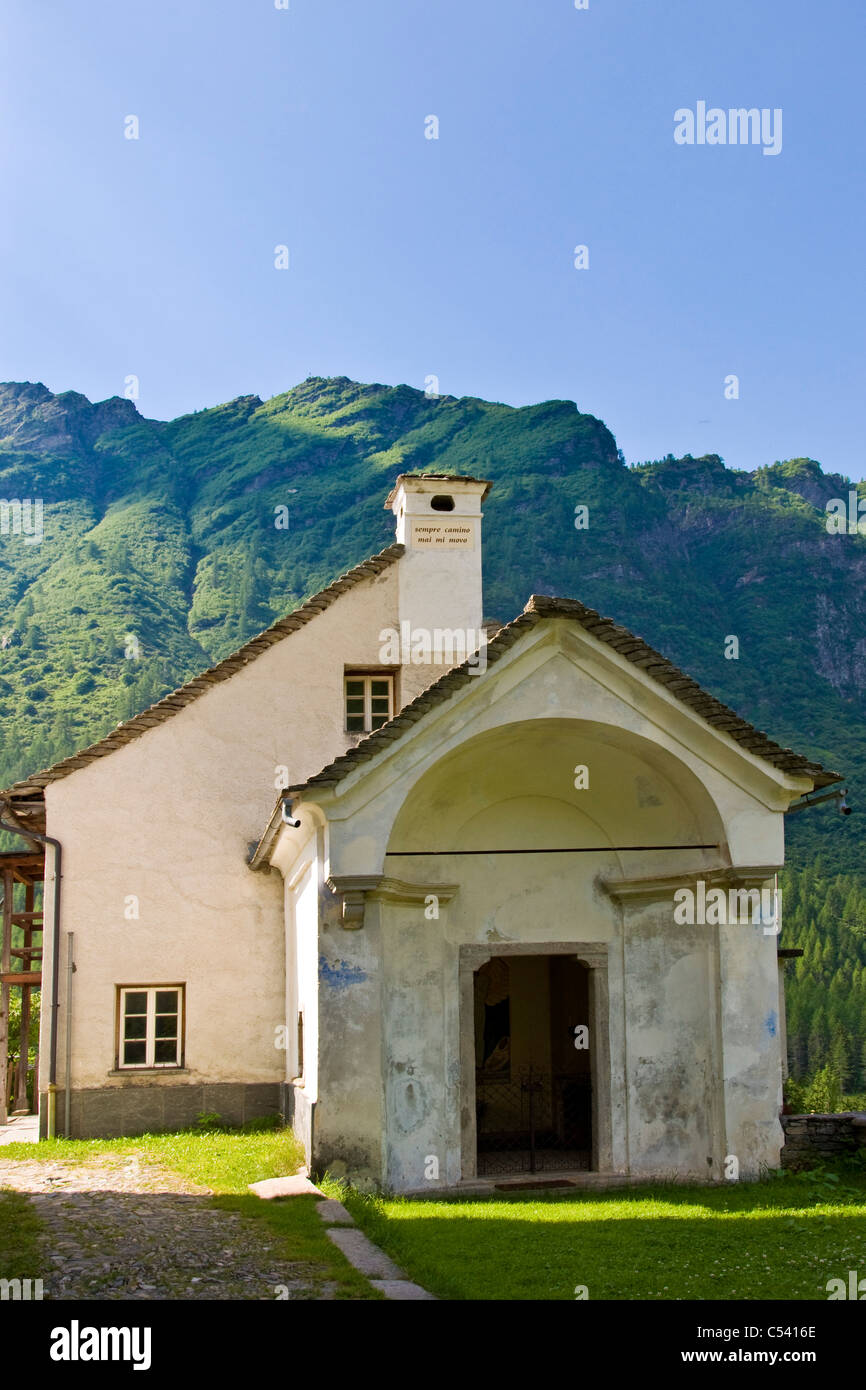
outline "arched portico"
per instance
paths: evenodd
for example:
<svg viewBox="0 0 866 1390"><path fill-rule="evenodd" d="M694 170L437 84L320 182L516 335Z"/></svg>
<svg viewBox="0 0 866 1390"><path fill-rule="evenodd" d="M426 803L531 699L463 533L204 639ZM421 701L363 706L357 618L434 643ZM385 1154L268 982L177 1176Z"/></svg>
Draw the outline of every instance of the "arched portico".
<svg viewBox="0 0 866 1390"><path fill-rule="evenodd" d="M346 1153L347 1170L402 1192L475 1179L477 1168L479 1039L473 978L484 961L511 961L516 1017L500 1040L499 1058L535 1038L551 1084L578 1082L556 1056L560 1026L587 1027L592 1090L591 1165L601 1174L719 1176L727 1153L742 1151L752 1169L773 1154L778 1129L774 1093L779 1041L767 1031L771 997L778 1009L774 945L756 928L681 925L674 917L676 892L699 884L763 882L781 860L782 777L602 655L587 649L565 625L541 627L482 679L462 684L453 700L425 700L427 710L356 759L348 756L301 793L299 841L282 834L276 858L302 840L311 803L326 818L324 879L342 901L323 905L319 930L320 1084L316 1116L316 1159L326 1166ZM588 983L576 1012L562 1002L566 960ZM491 1102L483 1119L487 1137L503 1133L499 1106ZM506 1014L493 1008L490 1029ZM486 1029L482 1063L490 1062Z"/></svg>
<svg viewBox="0 0 866 1390"><path fill-rule="evenodd" d="M602 885L715 871L725 862L725 827L711 797L695 773L667 751L630 732L589 721L544 718L490 730L459 745L417 778L394 819L385 858L388 875L425 885L432 899L438 881L452 886L438 929L420 928L411 911L382 903L383 921L391 920L388 998L400 1000L385 1048L399 1046L399 1021L410 1015L407 987L426 961L454 986L458 1006L443 1010L440 1062L443 1077L460 1074L450 1115L442 1114L452 1182L476 1177L478 1152L476 973L487 961L533 959L554 971L557 958L581 962L589 974L588 1016L572 1019L588 1027L592 1103L591 1168L600 1173L627 1168L626 989L622 907ZM552 1098L559 1081L545 1035L551 1027L550 1006L539 1001L535 1025ZM414 1066L410 1082L399 1067L390 1072L394 1111L407 1112L399 1093L410 1085L414 1098L420 1094ZM392 1146L391 1179L404 1177L409 1156L401 1140ZM496 1097L496 1084L488 1084L484 1095Z"/></svg>

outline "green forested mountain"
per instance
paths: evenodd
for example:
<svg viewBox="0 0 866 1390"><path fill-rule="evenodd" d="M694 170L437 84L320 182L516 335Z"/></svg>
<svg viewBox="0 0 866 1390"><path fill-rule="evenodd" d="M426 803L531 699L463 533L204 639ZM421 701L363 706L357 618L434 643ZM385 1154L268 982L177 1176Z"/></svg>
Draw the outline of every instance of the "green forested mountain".
<svg viewBox="0 0 866 1390"><path fill-rule="evenodd" d="M843 1093L866 1093L866 886L856 874L825 876L811 864L797 869L786 869L783 878L783 940L786 947L800 947L804 956L788 964L786 989L789 1065L794 1078L806 1078L830 1061Z"/></svg>
<svg viewBox="0 0 866 1390"><path fill-rule="evenodd" d="M166 423L142 418L131 401L115 398L94 405L75 391L54 395L39 383L0 384L0 499L44 502L44 536L39 544L14 531L14 510L0 535L0 786L74 751L211 663L393 538L393 519L382 502L397 473L427 469L484 475L496 484L485 506L485 599L488 617L509 620L533 592L574 596L630 627L771 736L845 773L855 814L845 818L826 806L789 820L789 859L827 882L840 873L866 884L861 852L866 786L866 536L827 533L825 501L849 496L850 482L806 458L773 463L751 474L728 469L717 455L657 460L628 468L605 424L563 400L518 409L471 398L429 397L415 389L312 378L266 403L250 395ZM815 927L821 941L854 960L837 912ZM575 528L575 507L588 506L588 527ZM278 507L288 507L288 527L275 526ZM732 636L740 642L738 659L726 658Z"/></svg>

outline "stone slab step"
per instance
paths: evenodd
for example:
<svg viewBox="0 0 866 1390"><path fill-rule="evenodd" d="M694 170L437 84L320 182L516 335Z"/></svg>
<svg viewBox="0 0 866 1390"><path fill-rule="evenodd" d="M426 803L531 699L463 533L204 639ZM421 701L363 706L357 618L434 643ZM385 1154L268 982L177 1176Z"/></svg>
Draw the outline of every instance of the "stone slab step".
<svg viewBox="0 0 866 1390"><path fill-rule="evenodd" d="M321 1197L325 1195L304 1175L299 1173L293 1176L267 1179L248 1185L250 1190L257 1196L265 1200L303 1195L312 1195Z"/></svg>
<svg viewBox="0 0 866 1390"><path fill-rule="evenodd" d="M435 1296L413 1282L404 1279L396 1280L387 1280L371 1279L370 1283L390 1300L403 1301L437 1301Z"/></svg>
<svg viewBox="0 0 866 1390"><path fill-rule="evenodd" d="M405 1282L403 1271L359 1230L336 1227L329 1227L326 1233L328 1237L342 1252L354 1267L372 1281L377 1280Z"/></svg>
<svg viewBox="0 0 866 1390"><path fill-rule="evenodd" d="M316 1210L324 1222L329 1225L346 1226L354 1226L355 1222L346 1208L339 1201L332 1199L325 1199L317 1204Z"/></svg>

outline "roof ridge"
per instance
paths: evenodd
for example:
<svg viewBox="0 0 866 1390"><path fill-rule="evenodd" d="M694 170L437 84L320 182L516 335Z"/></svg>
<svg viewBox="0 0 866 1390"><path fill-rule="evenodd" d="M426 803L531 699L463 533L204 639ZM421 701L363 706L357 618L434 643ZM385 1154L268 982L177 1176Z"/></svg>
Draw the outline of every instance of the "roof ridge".
<svg viewBox="0 0 866 1390"><path fill-rule="evenodd" d="M487 642L486 662L496 661L521 637L523 629L544 620L563 617L577 620L585 631L620 654L708 724L750 752L783 771L819 777L815 785L828 785L840 779L840 775L779 744L723 703L636 634L574 599L532 594L521 613L504 626ZM450 669L424 690L386 724L369 735L304 782L287 789L297 792L309 786L334 786L358 764L368 760L400 737L409 726L419 721L427 711L480 674L469 659L458 666Z"/></svg>

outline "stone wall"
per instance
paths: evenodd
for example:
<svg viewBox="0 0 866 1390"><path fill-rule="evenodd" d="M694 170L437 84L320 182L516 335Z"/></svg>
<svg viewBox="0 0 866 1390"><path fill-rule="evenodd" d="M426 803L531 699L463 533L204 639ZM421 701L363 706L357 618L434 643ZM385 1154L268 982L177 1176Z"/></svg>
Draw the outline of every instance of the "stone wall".
<svg viewBox="0 0 866 1390"><path fill-rule="evenodd" d="M236 1084L206 1084L140 1084L71 1091L70 1124L72 1138L107 1138L132 1136L148 1132L172 1131L194 1125L199 1114L217 1113L226 1123L239 1125L253 1120L280 1113L280 1083ZM65 1094L61 1089L56 1096L56 1133L63 1135L65 1118ZM40 1138L47 1135L48 1095L40 1095Z"/></svg>
<svg viewBox="0 0 866 1390"><path fill-rule="evenodd" d="M861 1148L866 1148L866 1112L846 1112L837 1114L782 1115L781 1121L785 1134L785 1143L781 1156L782 1168L793 1170L830 1162L852 1155Z"/></svg>

